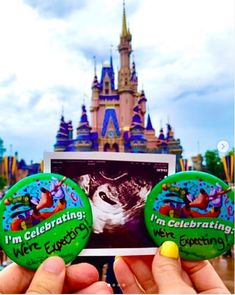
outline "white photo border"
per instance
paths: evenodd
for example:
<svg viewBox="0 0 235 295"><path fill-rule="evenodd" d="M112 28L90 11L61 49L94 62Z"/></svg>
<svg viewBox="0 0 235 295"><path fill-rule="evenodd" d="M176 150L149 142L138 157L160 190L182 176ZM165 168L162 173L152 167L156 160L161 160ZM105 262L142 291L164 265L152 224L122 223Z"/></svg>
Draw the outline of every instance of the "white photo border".
<svg viewBox="0 0 235 295"><path fill-rule="evenodd" d="M44 172L51 173L51 160L93 160L118 161L135 162L158 163L164 163L168 164L168 176L175 173L176 160L176 156L172 154L162 154L132 153L98 152L44 152ZM86 248L82 250L79 256L121 256L128 255L126 256L135 255L153 255L156 251L156 247L141 247L139 248Z"/></svg>

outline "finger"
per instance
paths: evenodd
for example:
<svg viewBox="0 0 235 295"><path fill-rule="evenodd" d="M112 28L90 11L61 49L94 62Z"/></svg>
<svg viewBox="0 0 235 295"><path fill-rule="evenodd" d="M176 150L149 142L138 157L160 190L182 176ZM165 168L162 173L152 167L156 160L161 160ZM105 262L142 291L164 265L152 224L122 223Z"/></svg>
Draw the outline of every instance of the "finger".
<svg viewBox="0 0 235 295"><path fill-rule="evenodd" d="M0 293L12 293L10 294L17 293L25 293L33 277L34 273L34 271L24 268L14 263L12 263L1 271L0 274Z"/></svg>
<svg viewBox="0 0 235 295"><path fill-rule="evenodd" d="M128 265L134 275L144 291L147 293L156 293L158 290L152 274L152 266L153 256L126 256L128 257L123 257L123 258Z"/></svg>
<svg viewBox="0 0 235 295"><path fill-rule="evenodd" d="M190 285L186 284L182 276L182 271L180 263L178 259L179 255L178 247L175 243L170 241L165 241L162 245L160 249L154 258L152 266L153 275L156 282L158 286L158 290L161 295L161 293L188 294L192 294L196 292Z"/></svg>
<svg viewBox="0 0 235 295"><path fill-rule="evenodd" d="M26 293L37 294L49 294L62 293L64 283L65 275L65 264L62 258L54 256L54 257L47 258L41 265L36 272L30 285Z"/></svg>
<svg viewBox="0 0 235 295"><path fill-rule="evenodd" d="M182 261L182 266L186 272L187 272L191 279L198 292L215 294L220 293L230 293L212 266L209 261L202 261L196 262Z"/></svg>
<svg viewBox="0 0 235 295"><path fill-rule="evenodd" d="M113 267L114 269L115 276L123 293L126 294L143 294L143 291L138 284L135 276L130 268L124 259L120 257L116 258L118 259L115 259Z"/></svg>
<svg viewBox="0 0 235 295"><path fill-rule="evenodd" d="M97 270L93 265L86 263L78 263L80 264L71 265L67 267L66 272L65 283L65 287L63 291L63 293L71 293L87 287L92 284L98 281L99 279L99 274Z"/></svg>
<svg viewBox="0 0 235 295"><path fill-rule="evenodd" d="M88 287L78 291L77 294L113 294L113 291L111 287L106 282L102 282L101 281L94 283Z"/></svg>

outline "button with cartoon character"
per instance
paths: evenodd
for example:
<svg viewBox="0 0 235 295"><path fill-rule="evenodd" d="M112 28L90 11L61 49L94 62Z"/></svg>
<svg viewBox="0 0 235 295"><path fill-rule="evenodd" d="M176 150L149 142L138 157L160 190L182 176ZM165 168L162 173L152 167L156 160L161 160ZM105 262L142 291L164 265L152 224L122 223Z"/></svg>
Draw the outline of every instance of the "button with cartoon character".
<svg viewBox="0 0 235 295"><path fill-rule="evenodd" d="M41 173L24 178L9 189L1 202L0 211L0 244L3 249L9 258L19 264L30 269L35 269L48 257L54 255L62 257L67 264L75 259L80 252L85 246L88 240L92 230L92 212L88 198L84 192L75 182L70 179L58 174L46 173Z"/></svg>
<svg viewBox="0 0 235 295"><path fill-rule="evenodd" d="M231 248L234 242L234 192L228 185L218 178L207 173L195 171L189 171L185 172L179 172L164 179L152 189L147 198L144 210L145 222L148 232L158 247L165 241L170 240L176 242L179 247L180 255L183 259L190 260L200 260L209 259L221 255Z"/></svg>

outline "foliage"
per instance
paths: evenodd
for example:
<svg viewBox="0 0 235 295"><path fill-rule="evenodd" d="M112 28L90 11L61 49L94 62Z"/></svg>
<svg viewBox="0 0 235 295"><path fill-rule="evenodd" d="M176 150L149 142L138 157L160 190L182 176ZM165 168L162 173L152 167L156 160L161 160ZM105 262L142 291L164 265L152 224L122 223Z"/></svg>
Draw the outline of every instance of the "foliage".
<svg viewBox="0 0 235 295"><path fill-rule="evenodd" d="M214 175L223 180L226 180L223 164L219 155L219 154L218 150L207 150L204 157L205 161L205 171L213 175Z"/></svg>
<svg viewBox="0 0 235 295"><path fill-rule="evenodd" d="M228 155L235 155L235 148L232 149L232 150L228 152Z"/></svg>
<svg viewBox="0 0 235 295"><path fill-rule="evenodd" d="M4 188L6 185L7 184L4 178L2 178L4 177L0 175L0 190Z"/></svg>

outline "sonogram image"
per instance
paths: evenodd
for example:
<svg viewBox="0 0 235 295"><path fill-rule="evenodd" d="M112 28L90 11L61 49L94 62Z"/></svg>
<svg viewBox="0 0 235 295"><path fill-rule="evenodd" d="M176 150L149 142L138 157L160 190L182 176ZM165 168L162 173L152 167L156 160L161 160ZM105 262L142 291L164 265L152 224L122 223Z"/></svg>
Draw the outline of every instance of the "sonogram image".
<svg viewBox="0 0 235 295"><path fill-rule="evenodd" d="M78 178L77 182L85 191L89 195L93 213L94 229L93 228L94 233L98 234L106 232L109 233L113 233L117 231L120 231L138 216L142 210L147 195L152 188L152 184L150 180L145 180L135 176L129 175L129 172L124 172L119 175L113 177L107 176L103 170L96 173L83 175Z"/></svg>

